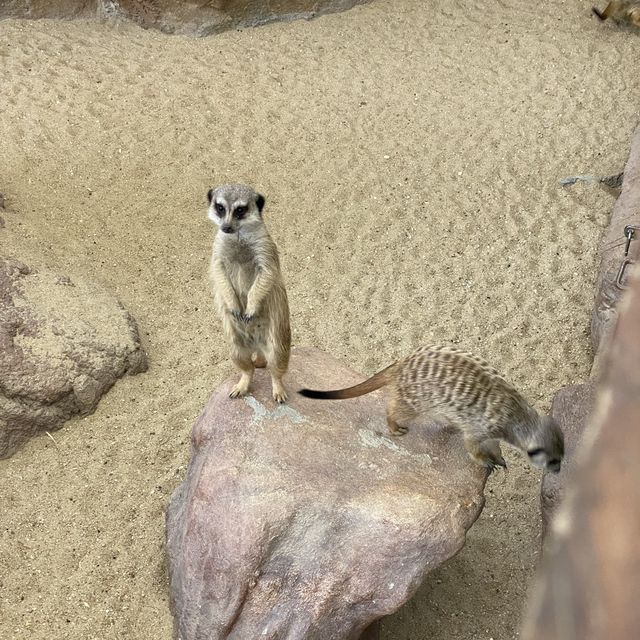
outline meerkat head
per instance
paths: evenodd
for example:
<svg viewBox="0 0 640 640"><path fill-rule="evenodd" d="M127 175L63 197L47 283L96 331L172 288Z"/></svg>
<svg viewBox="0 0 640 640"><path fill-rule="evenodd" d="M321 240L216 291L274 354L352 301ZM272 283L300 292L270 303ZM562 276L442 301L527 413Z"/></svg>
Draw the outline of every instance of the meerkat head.
<svg viewBox="0 0 640 640"><path fill-rule="evenodd" d="M264 197L248 186L237 184L221 185L214 189L210 189L207 195L209 204L208 217L215 224L220 227L221 231L226 234L239 233L241 229L248 229L257 224L262 224L262 212L265 202Z"/></svg>
<svg viewBox="0 0 640 640"><path fill-rule="evenodd" d="M557 422L551 416L539 416L538 422L535 430L531 432L524 447L530 460L533 465L541 469L555 473L559 472L561 467L561 463L564 456L564 436Z"/></svg>

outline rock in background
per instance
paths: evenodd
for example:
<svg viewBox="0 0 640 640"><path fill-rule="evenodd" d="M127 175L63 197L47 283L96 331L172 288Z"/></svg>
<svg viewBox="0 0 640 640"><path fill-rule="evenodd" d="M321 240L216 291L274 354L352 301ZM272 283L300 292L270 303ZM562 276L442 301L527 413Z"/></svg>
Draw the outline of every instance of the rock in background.
<svg viewBox="0 0 640 640"><path fill-rule="evenodd" d="M180 640L274 638L317 640L356 639L375 620L396 610L414 594L425 575L461 549L467 531L481 512L486 471L468 459L460 433L432 424L414 424L408 434L398 439L388 435L381 392L342 402L310 400L293 393L288 405L273 406L268 373L259 369L254 380L254 396L232 401L227 397L237 375L217 388L192 430L192 455L185 481L172 496L166 519L172 607ZM330 388L358 383L363 378L316 349L296 349L286 379L290 392L301 387Z"/></svg>
<svg viewBox="0 0 640 640"><path fill-rule="evenodd" d="M322 14L345 10L370 0L274 0L268 3L261 0L227 0L220 2L205 0L14 0L0 5L0 18L43 18L62 19L106 17L130 19L145 28L156 28L166 33L188 35L205 36L232 28L254 26L278 20L306 19Z"/></svg>
<svg viewBox="0 0 640 640"><path fill-rule="evenodd" d="M39 432L56 429L74 415L92 413L102 396L124 373L134 374L147 370L146 358L141 346L135 321L116 299L99 287L40 270L36 272L18 261L0 259L0 458L10 456L29 438Z"/></svg>

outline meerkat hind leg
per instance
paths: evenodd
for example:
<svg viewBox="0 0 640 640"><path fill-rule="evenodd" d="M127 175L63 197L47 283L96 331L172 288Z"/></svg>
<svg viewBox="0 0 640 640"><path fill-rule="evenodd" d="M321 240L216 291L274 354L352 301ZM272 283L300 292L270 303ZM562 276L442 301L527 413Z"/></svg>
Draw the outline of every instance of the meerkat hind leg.
<svg viewBox="0 0 640 640"><path fill-rule="evenodd" d="M267 366L270 372L272 381L272 394L273 398L277 403L282 404L286 402L288 396L282 380L282 378L286 372L288 363L288 354L280 352L273 352L266 354Z"/></svg>
<svg viewBox="0 0 640 640"><path fill-rule="evenodd" d="M288 397L281 378L274 375L272 375L272 394L273 398L277 403L281 404L285 403Z"/></svg>
<svg viewBox="0 0 640 640"><path fill-rule="evenodd" d="M251 356L251 352L244 349L234 349L232 356L234 363L241 371L241 377L237 384L232 389L229 395L230 398L235 398L243 396L247 394L253 377L254 367Z"/></svg>
<svg viewBox="0 0 640 640"><path fill-rule="evenodd" d="M386 414L388 427L392 435L399 436L406 434L408 431L408 427L402 423L407 422L414 418L416 414L414 410L404 401L396 397L392 396L387 403Z"/></svg>

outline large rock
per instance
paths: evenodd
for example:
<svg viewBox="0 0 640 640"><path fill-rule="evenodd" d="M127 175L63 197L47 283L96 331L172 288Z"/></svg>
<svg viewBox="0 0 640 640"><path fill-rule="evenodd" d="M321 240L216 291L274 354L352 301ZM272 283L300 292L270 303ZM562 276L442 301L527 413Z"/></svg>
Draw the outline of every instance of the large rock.
<svg viewBox="0 0 640 640"><path fill-rule="evenodd" d="M595 393L594 384L590 382L582 385L573 385L563 388L555 395L552 406L552 415L558 422L563 430L565 441L565 456L560 473L544 473L541 484L541 507L543 530L543 534L546 535L551 519L562 499L567 483L573 472L575 460L575 453L588 420L593 408Z"/></svg>
<svg viewBox="0 0 640 640"><path fill-rule="evenodd" d="M237 375L217 388L194 426L192 436L192 455L185 481L172 496L167 515L167 533L172 609L179 640L251 639L330 640L358 638L371 622L398 609L416 590L425 576L464 546L466 532L481 512L486 471L469 460L458 432L432 424L415 424L407 435L396 439L387 433L382 392L346 401L314 401L292 393L289 405L273 406L267 372L257 371L253 396L233 401L227 397ZM286 378L290 391L304 386L326 388L357 383L363 378L316 349L296 349ZM375 639L375 628L368 631Z"/></svg>
<svg viewBox="0 0 640 640"><path fill-rule="evenodd" d="M267 3L262 0L225 0L214 2L206 0L36 0L13 0L0 3L0 18L54 18L65 19L98 17L131 19L145 28L155 28L167 33L203 36L238 27L254 26L277 20L306 19L322 14L344 10L371 0L275 0Z"/></svg>
<svg viewBox="0 0 640 640"><path fill-rule="evenodd" d="M524 640L637 640L640 635L640 339L640 267L635 272L634 285L620 303L620 314L604 364L604 379L598 391L595 411L577 452L577 466L567 488L566 496L552 523L550 539L538 583L530 601L529 613L522 636Z"/></svg>
<svg viewBox="0 0 640 640"><path fill-rule="evenodd" d="M64 421L77 414L87 414L94 410L101 396L125 373L133 374L146 370L146 359L141 347L135 321L116 299L99 287L43 271L36 271L17 261L0 259L0 457L8 457L30 437L39 432L59 428Z"/></svg>
<svg viewBox="0 0 640 640"><path fill-rule="evenodd" d="M636 262L640 259L640 126L638 126L633 136L629 156L625 167L621 193L615 203L609 224L601 245L601 262L597 278L595 307L592 315L591 332L594 351L598 351L606 338L612 330L617 316L617 306L627 282L630 269L626 268L623 274L619 274L625 260ZM633 225L638 227L630 244L628 256L624 257L625 243L624 230L627 225Z"/></svg>

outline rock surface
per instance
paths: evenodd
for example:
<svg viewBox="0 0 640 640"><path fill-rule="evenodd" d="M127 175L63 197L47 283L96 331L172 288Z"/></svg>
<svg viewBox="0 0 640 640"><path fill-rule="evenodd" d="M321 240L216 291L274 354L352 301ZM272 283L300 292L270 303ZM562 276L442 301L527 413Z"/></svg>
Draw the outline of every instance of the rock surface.
<svg viewBox="0 0 640 640"><path fill-rule="evenodd" d="M594 384L590 382L582 385L571 385L560 390L554 397L551 413L561 426L565 437L565 458L559 474L544 473L541 484L541 506L543 530L543 536L547 533L552 518L564 494L565 488L573 471L575 460L575 452L581 437L593 408L595 393Z"/></svg>
<svg viewBox="0 0 640 640"><path fill-rule="evenodd" d="M433 424L415 424L407 435L396 439L388 435L381 392L346 401L315 401L291 393L290 404L274 407L267 375L264 370L255 373L254 396L232 401L227 397L237 375L217 388L193 428L191 460L184 483L173 494L167 514L167 537L172 605L177 639L245 640L249 638L327 640L358 638L373 621L398 609L415 592L425 575L463 547L466 532L481 512L486 471L469 460L458 432ZM290 392L303 386L323 388L352 384L363 378L316 349L296 349L286 379ZM375 638L376 626L367 631Z"/></svg>
<svg viewBox="0 0 640 640"><path fill-rule="evenodd" d="M125 373L133 374L146 370L146 357L141 348L135 321L117 300L100 288L41 270L36 271L17 261L0 259L0 457L10 456L29 438L40 431L58 429L64 421L77 414L88 414L94 410L103 394Z"/></svg>
<svg viewBox="0 0 640 640"><path fill-rule="evenodd" d="M308 18L327 13L346 10L357 4L362 4L371 0L277 0L270 2L259 0L225 0L217 3L206 0L183 1L169 0L13 0L0 4L0 18L54 18L63 19L104 17L131 19L144 28L156 28L166 33L187 35L204 36L238 27L254 26L277 20L289 20L299 18Z"/></svg>
<svg viewBox="0 0 640 640"><path fill-rule="evenodd" d="M617 306L624 290L616 284L621 265L625 259L624 253L625 247L624 229L627 224L639 226L629 246L629 259L637 262L640 258L640 126L638 126L633 136L629 156L625 167L621 193L614 206L609 225L603 239L601 247L601 260L596 287L596 298L591 325L592 340L594 351L598 351L603 341L613 329L617 315ZM627 269L622 277L623 284L627 283L630 270Z"/></svg>
<svg viewBox="0 0 640 640"><path fill-rule="evenodd" d="M595 412L579 448L577 465L566 492L566 497L552 523L549 545L536 588L532 596L522 640L634 640L640 637L640 479L640 346L640 268L636 268L632 288L621 301L620 314L604 364L604 380L598 391Z"/></svg>

